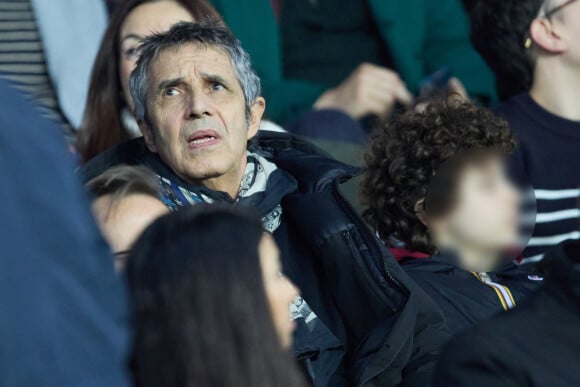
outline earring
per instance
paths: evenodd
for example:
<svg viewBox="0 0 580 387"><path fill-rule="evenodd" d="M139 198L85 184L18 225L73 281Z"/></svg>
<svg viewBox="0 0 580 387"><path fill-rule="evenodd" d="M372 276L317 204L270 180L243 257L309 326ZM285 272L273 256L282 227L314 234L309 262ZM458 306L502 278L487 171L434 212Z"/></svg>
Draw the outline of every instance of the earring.
<svg viewBox="0 0 580 387"><path fill-rule="evenodd" d="M532 46L533 41L532 41L531 37L527 37L524 44L525 48L528 49Z"/></svg>

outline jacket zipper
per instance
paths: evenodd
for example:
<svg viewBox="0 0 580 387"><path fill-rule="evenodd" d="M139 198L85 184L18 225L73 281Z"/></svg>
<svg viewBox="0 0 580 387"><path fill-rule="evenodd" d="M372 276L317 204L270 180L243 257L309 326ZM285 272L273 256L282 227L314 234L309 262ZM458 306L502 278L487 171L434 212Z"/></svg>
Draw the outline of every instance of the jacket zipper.
<svg viewBox="0 0 580 387"><path fill-rule="evenodd" d="M347 212L352 221L358 226L361 231L361 234L365 242L369 248L374 250L375 254L372 255L379 258L374 259L379 267L381 272L387 280L389 282L396 288L404 294L405 298L408 298L410 292L406 287L401 284L401 282L392 275L387 264L386 259L377 249L374 243L378 242L375 240L369 241L368 234L368 226L362 223L358 215L348 200L346 200L340 191L339 184L345 180L347 176L342 176L335 180L334 185L334 192L338 199L339 203L343 210ZM399 305L397 305L392 308L394 313L399 310Z"/></svg>
<svg viewBox="0 0 580 387"><path fill-rule="evenodd" d="M494 282L489 275L485 272L473 272L477 279L484 284L492 288L495 292L499 300L502 307L506 311L514 307L516 303L510 290L507 286Z"/></svg>

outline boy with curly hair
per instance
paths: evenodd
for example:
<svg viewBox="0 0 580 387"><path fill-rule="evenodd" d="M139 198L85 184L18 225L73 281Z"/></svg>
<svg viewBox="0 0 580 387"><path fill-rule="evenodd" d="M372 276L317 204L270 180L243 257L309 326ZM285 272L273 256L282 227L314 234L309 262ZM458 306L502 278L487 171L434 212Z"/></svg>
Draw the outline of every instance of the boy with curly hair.
<svg viewBox="0 0 580 387"><path fill-rule="evenodd" d="M519 194L504 173L505 159L513 149L516 142L506 122L487 110L456 101L429 103L423 112L410 112L396 118L374 132L366 158L369 169L362 186L362 198L365 206L364 217L388 246L396 247L403 243L406 250L428 254L430 259L403 259L401 263L406 271L438 304L446 317L450 331L456 333L478 321L510 308L527 296L537 285L537 278L530 277L507 258L507 252L519 243L518 228Z"/></svg>

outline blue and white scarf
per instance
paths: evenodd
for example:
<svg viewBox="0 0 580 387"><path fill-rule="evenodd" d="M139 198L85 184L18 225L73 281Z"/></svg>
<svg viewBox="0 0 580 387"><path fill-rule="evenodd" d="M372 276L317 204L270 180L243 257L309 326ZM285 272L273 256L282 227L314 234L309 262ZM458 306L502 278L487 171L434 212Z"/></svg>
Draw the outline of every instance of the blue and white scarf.
<svg viewBox="0 0 580 387"><path fill-rule="evenodd" d="M283 197L297 189L297 182L293 177L259 154L248 152L246 169L242 178L235 204L255 209L261 213L264 229L272 233L280 226L282 217L282 207L281 202ZM212 191L201 187L195 189L181 185L174 181L158 175L162 190L162 200L171 210L175 210L183 206L231 200L228 194ZM299 296L292 302L291 309L292 320L305 323L309 332L316 328L318 318L305 300Z"/></svg>
<svg viewBox="0 0 580 387"><path fill-rule="evenodd" d="M297 186L295 179L262 156L257 153L248 152L246 169L242 178L235 204L255 209L261 214L264 227L268 232L273 233L281 224L282 210L281 201L285 195L295 190ZM184 206L202 203L210 203L228 200L228 196L222 192L215 192L205 189L191 189L167 178L158 175L158 179L161 185L163 201L170 209L174 210Z"/></svg>

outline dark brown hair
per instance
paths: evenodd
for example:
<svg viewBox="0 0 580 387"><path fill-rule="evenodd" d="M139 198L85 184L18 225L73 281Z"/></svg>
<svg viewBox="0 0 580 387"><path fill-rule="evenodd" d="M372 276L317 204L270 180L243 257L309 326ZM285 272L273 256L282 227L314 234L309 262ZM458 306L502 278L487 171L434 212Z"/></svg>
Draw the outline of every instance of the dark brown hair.
<svg viewBox="0 0 580 387"><path fill-rule="evenodd" d="M361 197L364 207L363 217L378 232L380 237L389 245L392 238L405 243L406 249L431 254L436 252L426 227L420 220L415 212L415 204L421 199L429 196L433 207L437 207L436 211L440 214L448 209L453 200L453 190L451 181L457 174L440 179L439 185L444 182L447 192L443 195L428 193L434 176L444 164L452 159L454 164L466 162L466 157L455 157L465 155L465 151L490 150L504 154L511 153L515 144L515 139L506 122L488 110L467 103L438 101L430 103L423 112L408 112L391 120L372 134L369 148L365 156L368 171L362 184ZM455 165L453 169L457 171L460 166Z"/></svg>
<svg viewBox="0 0 580 387"><path fill-rule="evenodd" d="M531 49L526 48L525 43L529 35L530 25L540 12L544 0L478 0L469 12L471 24L471 38L473 45L495 74L500 99L505 100L517 94L530 91L533 81L535 62Z"/></svg>
<svg viewBox="0 0 580 387"><path fill-rule="evenodd" d="M282 349L271 315L263 282L258 247L264 233L260 217L248 210L224 204L199 204L162 217L148 227L132 248L126 272L133 308L135 337L131 364L136 387L174 386L179 387L201 386L248 387L306 387L292 355Z"/></svg>
<svg viewBox="0 0 580 387"><path fill-rule="evenodd" d="M83 160L87 161L108 148L129 139L129 135L123 125L121 116L122 110L126 103L123 98L119 75L119 65L120 59L119 50L121 26L130 12L135 8L146 3L154 2L160 0L131 0L119 5L112 16L107 29L104 35L93 67L82 127L78 134L77 141L77 148ZM174 0L190 12L196 20L205 18L220 19L217 11L205 0Z"/></svg>

